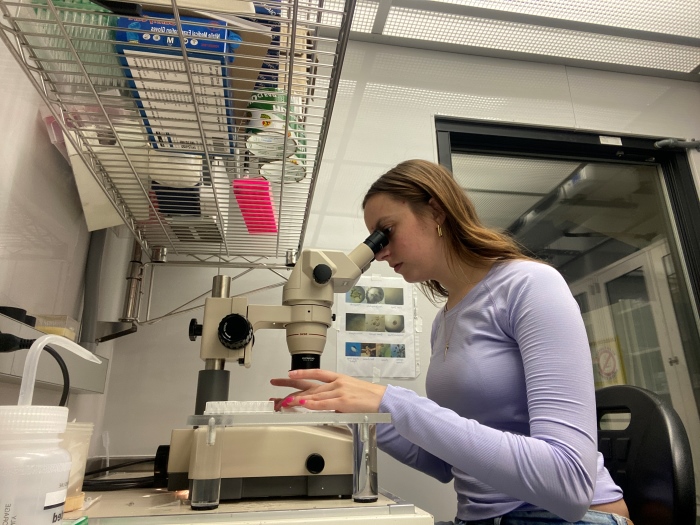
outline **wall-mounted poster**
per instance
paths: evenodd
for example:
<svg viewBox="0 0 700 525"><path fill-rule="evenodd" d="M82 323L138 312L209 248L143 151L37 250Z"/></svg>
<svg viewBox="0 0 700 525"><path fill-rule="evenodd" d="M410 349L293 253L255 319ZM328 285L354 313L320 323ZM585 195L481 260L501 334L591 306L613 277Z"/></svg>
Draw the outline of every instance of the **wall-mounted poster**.
<svg viewBox="0 0 700 525"><path fill-rule="evenodd" d="M374 277L361 277L353 288L344 294L338 294L336 302L339 332L337 338L337 372L359 377L416 378L419 372L414 326L415 306L413 286L400 278Z"/></svg>
<svg viewBox="0 0 700 525"><path fill-rule="evenodd" d="M603 339L589 342L592 357L595 387L600 388L607 386L623 384L627 383L625 375L624 363L620 349L619 339L616 336L611 338Z"/></svg>

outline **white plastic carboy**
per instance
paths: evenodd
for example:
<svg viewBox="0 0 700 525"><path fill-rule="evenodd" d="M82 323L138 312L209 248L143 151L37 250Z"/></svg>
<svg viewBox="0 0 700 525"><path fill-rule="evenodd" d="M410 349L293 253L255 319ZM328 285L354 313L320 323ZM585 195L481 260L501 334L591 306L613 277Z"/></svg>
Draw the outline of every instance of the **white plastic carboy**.
<svg viewBox="0 0 700 525"><path fill-rule="evenodd" d="M39 525L61 523L71 467L71 457L68 451L60 448L60 435L65 432L68 416L68 408L57 406L31 406L39 356L44 346L50 344L62 347L89 361L101 362L96 356L66 338L56 335L44 335L33 343L26 358L17 406L0 406L0 524L25 525Z"/></svg>

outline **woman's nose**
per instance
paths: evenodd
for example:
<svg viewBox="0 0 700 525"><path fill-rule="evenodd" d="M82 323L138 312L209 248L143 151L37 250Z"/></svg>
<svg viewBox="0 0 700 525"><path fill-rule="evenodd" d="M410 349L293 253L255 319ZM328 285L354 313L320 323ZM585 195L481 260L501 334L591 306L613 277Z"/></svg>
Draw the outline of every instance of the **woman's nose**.
<svg viewBox="0 0 700 525"><path fill-rule="evenodd" d="M375 260L380 261L384 261L388 255L389 254L388 245L386 245L375 254Z"/></svg>

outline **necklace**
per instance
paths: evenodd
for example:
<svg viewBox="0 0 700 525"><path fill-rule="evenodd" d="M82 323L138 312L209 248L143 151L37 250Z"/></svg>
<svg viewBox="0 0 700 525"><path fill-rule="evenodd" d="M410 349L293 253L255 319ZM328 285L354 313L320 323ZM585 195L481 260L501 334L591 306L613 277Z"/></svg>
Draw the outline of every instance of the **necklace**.
<svg viewBox="0 0 700 525"><path fill-rule="evenodd" d="M451 340L452 335L457 319L454 320L448 334L447 333L447 323L446 319L447 307L446 303L442 310L442 320L443 332L445 335L445 347L443 361L445 361ZM475 281L473 279L477 276L476 269L473 269L470 275L471 279L467 279L465 274L466 288L462 288L462 293L460 295L462 299L468 294L475 285ZM457 300L453 306L455 306L461 301ZM481 279L479 277L476 282Z"/></svg>
<svg viewBox="0 0 700 525"><path fill-rule="evenodd" d="M442 316L443 332L445 336L445 348L444 352L443 361L445 361L451 340L453 330L456 323L456 318L453 322L451 327L449 331L449 336L447 333L447 323L446 318L447 306L445 305L442 312Z"/></svg>

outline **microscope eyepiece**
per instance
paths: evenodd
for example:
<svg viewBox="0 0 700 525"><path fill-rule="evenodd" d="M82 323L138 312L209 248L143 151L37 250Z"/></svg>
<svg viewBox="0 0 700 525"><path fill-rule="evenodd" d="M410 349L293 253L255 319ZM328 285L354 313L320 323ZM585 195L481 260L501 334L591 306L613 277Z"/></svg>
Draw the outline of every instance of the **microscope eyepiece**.
<svg viewBox="0 0 700 525"><path fill-rule="evenodd" d="M385 247L388 243L388 237L383 231L379 230L375 230L370 236L366 238L364 242L372 251L375 254Z"/></svg>

